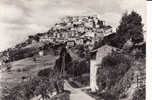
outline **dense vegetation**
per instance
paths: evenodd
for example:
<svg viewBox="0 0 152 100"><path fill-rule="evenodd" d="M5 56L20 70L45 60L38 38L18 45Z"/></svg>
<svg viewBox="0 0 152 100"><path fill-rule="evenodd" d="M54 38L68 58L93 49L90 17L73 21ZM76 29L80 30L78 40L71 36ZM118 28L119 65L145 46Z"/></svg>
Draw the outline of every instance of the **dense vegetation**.
<svg viewBox="0 0 152 100"><path fill-rule="evenodd" d="M41 69L38 73L38 76L34 76L34 77L25 81L22 81L22 82L18 84L14 87L10 89L6 88L4 88L2 92L3 92L3 95L2 100L29 100L34 97L39 96L44 100L45 99L50 99L52 94L53 93L55 92L59 94L62 91L60 91L63 84L60 84L64 82L63 81L60 77L58 77L57 73L50 69L51 68L47 68L42 70Z"/></svg>
<svg viewBox="0 0 152 100"><path fill-rule="evenodd" d="M79 76L80 76L85 73L89 73L90 72L90 68L89 63L88 61L84 59L85 60L78 61L76 60L71 62L68 67L67 72L69 74L72 76L76 76L74 77Z"/></svg>
<svg viewBox="0 0 152 100"><path fill-rule="evenodd" d="M104 57L98 70L97 75L97 83L99 87L99 92L98 94L103 97L104 93L109 94L117 98L116 100L118 100L118 97L124 97L128 95L127 92L130 87L134 84L136 78L135 76L135 72L142 73L144 73L142 76L145 76L144 70L145 70L145 63L143 62L145 59L145 47L146 43L144 42L143 31L143 27L142 20L140 15L133 11L129 14L125 13L122 18L120 24L117 29L116 33L110 35L106 37L104 37L104 39L97 44L97 47L99 47L105 44L106 44L119 48L121 48L119 52L117 51L115 51L107 56ZM145 92L143 88L141 89L136 89L133 99L136 100L138 99L136 98L143 98L140 100L145 100L143 99L145 96ZM143 78L142 81L145 81L145 78Z"/></svg>
<svg viewBox="0 0 152 100"><path fill-rule="evenodd" d="M140 44L144 41L143 37L142 20L140 15L139 15L134 11L129 14L125 13L122 18L120 24L117 29L116 33L114 33L110 35L105 37L96 43L95 44L94 49L98 49L100 47L106 44L122 49L119 52L115 51L108 55L104 57L98 69L97 76L97 84L99 88L98 95L106 99L107 100L116 100L120 97L130 88L133 83L134 77L134 71L138 69L136 64L134 63L137 62L141 62L137 60L141 59L144 60L145 58L145 51L146 43ZM58 47L61 47L61 51L58 58L55 63L54 70L53 70L49 68L42 70L38 72L38 76L31 79L26 82L21 83L15 87L11 89L4 89L4 94L8 94L3 97L2 100L28 100L31 98L35 96L39 96L40 95L43 99L46 98L50 98L49 94L51 94L55 91L59 92L59 88L58 83L62 83L61 77L57 77L60 76L56 74L62 74L64 73L61 73L64 69L67 75L76 77L81 76L85 73L89 73L90 71L90 65L89 60L87 57L88 49L83 45L79 45L75 47L76 55L82 59L73 59L65 47L60 45L53 46L50 44L43 46L43 49L48 49L50 45L52 46L52 48L56 51ZM29 57L33 56L34 53L39 51L32 49L20 49L15 52L10 53L13 58L11 58L13 62L13 60L17 60L22 58ZM141 88L143 89L137 89L134 94L133 99L134 100L138 99L136 98L141 98L141 100L146 97L145 96L145 88ZM39 34L35 36L29 36L29 40L28 41L34 40L39 41L39 36L42 36L42 34ZM144 65L140 65L138 71L141 72L145 69ZM129 39L130 40L132 44L131 46L126 43ZM84 80L85 81L89 79ZM60 87L63 88L63 86ZM83 80L78 80L81 81Z"/></svg>
<svg viewBox="0 0 152 100"><path fill-rule="evenodd" d="M146 96L145 94L146 90L145 85L143 88L142 86L139 90L138 88L133 95L133 100L145 100Z"/></svg>
<svg viewBox="0 0 152 100"><path fill-rule="evenodd" d="M85 60L87 59L83 59L79 60L81 59L77 60L79 59L76 60L72 59L72 58L68 52L67 52L66 48L62 48L60 55L60 56L56 61L54 69L55 68L54 70L61 72L61 69L63 66L62 67L63 63L63 58L65 61L65 69L66 73L70 75L71 76L79 76L85 73L89 73L90 69L89 65L89 61ZM65 60L64 58L65 56Z"/></svg>
<svg viewBox="0 0 152 100"><path fill-rule="evenodd" d="M106 44L119 48L123 48L124 44L129 40L131 40L131 43L132 41L134 45L144 41L143 33L144 33L142 21L142 19L140 15L134 11L133 10L130 14L126 13L125 12L121 19L120 24L117 29L116 32L116 33L111 34L103 38L103 40L97 42L99 43L96 43L95 48L101 47L102 45Z"/></svg>
<svg viewBox="0 0 152 100"><path fill-rule="evenodd" d="M53 93L54 90L55 92L55 88L53 84L53 79L49 78L51 79L45 77L41 78L43 77L34 77L34 78L26 82L23 82L14 87L15 88L3 90L4 94L8 94L4 96L0 99L5 100L28 100L35 96L37 96L41 95L41 98L49 98L49 94Z"/></svg>
<svg viewBox="0 0 152 100"><path fill-rule="evenodd" d="M108 56L104 57L102 62L101 63L101 67L99 67L97 74L97 81L99 88L100 91L104 90L108 90L109 93L112 88L116 83L118 81L124 76L125 72L127 72L130 67L131 67L131 63L128 57L122 54L114 53L110 54Z"/></svg>

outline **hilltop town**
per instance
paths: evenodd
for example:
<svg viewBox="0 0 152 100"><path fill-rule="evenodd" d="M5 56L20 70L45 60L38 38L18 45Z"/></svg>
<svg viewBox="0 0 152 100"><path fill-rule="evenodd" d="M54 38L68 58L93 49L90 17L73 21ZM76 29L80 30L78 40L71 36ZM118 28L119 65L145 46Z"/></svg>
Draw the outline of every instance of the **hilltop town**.
<svg viewBox="0 0 152 100"><path fill-rule="evenodd" d="M46 32L42 33L38 33L34 35L30 35L27 40L23 42L18 44L14 47L1 52L0 57L1 62L0 69L0 73L2 77L0 82L2 85L0 92L2 89L2 100L37 100L41 98L44 100L46 99L53 100L79 100L79 97L82 97L82 100L86 99L91 100L144 100L145 96L145 52L146 43L143 37L143 26L140 19L141 19L140 15L133 11L131 14L124 14L116 32L112 32L112 26L104 24L107 23L96 16L69 16L63 17L59 23L57 23Z"/></svg>
<svg viewBox="0 0 152 100"><path fill-rule="evenodd" d="M105 37L111 34L112 34L112 27L109 25L105 25L105 22L101 20L95 16L67 16L63 18L62 18L60 22L61 23L57 23L46 32L44 33L37 33L36 35L32 35L24 42L17 44L14 48L10 48L1 53L1 59L7 60L12 60L16 58L11 58L12 57L16 56L20 53L16 53L19 52L20 50L27 51L23 49L32 48L36 48L39 49L32 52L37 52L47 44L56 45L64 43L67 43L68 46L80 45L84 45L90 47L88 48L93 49L96 43L100 41ZM10 56L10 59L9 58Z"/></svg>

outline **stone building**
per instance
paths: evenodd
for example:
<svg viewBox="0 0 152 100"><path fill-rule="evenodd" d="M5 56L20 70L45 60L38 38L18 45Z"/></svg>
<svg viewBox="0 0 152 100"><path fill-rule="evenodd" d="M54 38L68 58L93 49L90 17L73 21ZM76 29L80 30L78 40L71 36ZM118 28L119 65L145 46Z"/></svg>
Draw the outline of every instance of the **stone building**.
<svg viewBox="0 0 152 100"><path fill-rule="evenodd" d="M81 37L76 39L76 44L79 45L83 45L84 43L84 38Z"/></svg>

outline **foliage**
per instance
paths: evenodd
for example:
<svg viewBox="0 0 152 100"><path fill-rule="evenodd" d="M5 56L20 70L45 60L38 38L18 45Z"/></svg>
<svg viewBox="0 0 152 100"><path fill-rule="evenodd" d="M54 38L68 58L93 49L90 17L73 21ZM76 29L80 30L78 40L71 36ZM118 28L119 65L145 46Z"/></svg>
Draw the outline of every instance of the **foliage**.
<svg viewBox="0 0 152 100"><path fill-rule="evenodd" d="M118 41L123 44L128 40L131 39L134 44L141 42L142 42L144 37L143 36L143 28L142 19L140 15L134 11L133 11L129 14L125 13L122 17L120 24L118 27L116 32L118 37L117 38Z"/></svg>
<svg viewBox="0 0 152 100"><path fill-rule="evenodd" d="M146 43L141 44L143 45L137 45L136 47L136 45L132 48L132 52L131 53L136 59L145 58L146 54Z"/></svg>
<svg viewBox="0 0 152 100"><path fill-rule="evenodd" d="M38 42L40 38L39 35L40 34L36 34L35 36L32 35L28 36L28 39L30 39L30 41L34 40Z"/></svg>
<svg viewBox="0 0 152 100"><path fill-rule="evenodd" d="M31 57L35 54L36 54L38 50L34 48L24 48L26 49L21 49L13 50L9 52L10 59L11 61L23 59L27 57Z"/></svg>
<svg viewBox="0 0 152 100"><path fill-rule="evenodd" d="M46 68L41 70L40 70L37 75L41 77L49 77L51 72L52 72L54 71L50 68Z"/></svg>
<svg viewBox="0 0 152 100"><path fill-rule="evenodd" d="M77 50L77 53L79 57L84 58L85 56L85 49L84 45L77 45L75 49Z"/></svg>
<svg viewBox="0 0 152 100"><path fill-rule="evenodd" d="M88 73L89 74L84 74L81 76L75 77L74 80L75 81L79 83L81 85L78 87L85 86L89 86L90 80L90 74Z"/></svg>
<svg viewBox="0 0 152 100"><path fill-rule="evenodd" d="M36 96L41 95L41 96L44 100L45 97L45 99L49 99L50 98L49 94L52 94L55 89L54 86L55 85L51 83L53 83L53 80L51 80L45 77L41 78L41 79L38 86L36 88L34 92L34 93Z"/></svg>
<svg viewBox="0 0 152 100"><path fill-rule="evenodd" d="M107 92L103 93L101 93L100 95L100 93L96 96L98 96L97 100L103 100L101 99L106 100L119 100L117 95L116 94L112 94Z"/></svg>
<svg viewBox="0 0 152 100"><path fill-rule="evenodd" d="M134 67L132 66L125 74L123 78L121 78L117 83L116 81L116 85L113 87L114 88L110 90L116 93L117 92L121 98L122 97L127 96L127 94L126 93L133 83L134 79Z"/></svg>
<svg viewBox="0 0 152 100"><path fill-rule="evenodd" d="M60 57L56 60L54 68L55 71L61 72L62 64L63 59L65 56L65 70L68 70L68 66L69 64L72 60L72 58L65 48L62 48L61 52L60 53Z"/></svg>
<svg viewBox="0 0 152 100"><path fill-rule="evenodd" d="M109 91L109 93L111 89L115 86L116 82L120 80L128 70L131 66L131 62L128 57L123 54L121 54L114 52L114 53L107 55L109 56L104 57L101 63L101 65L98 70L97 73L97 83L99 87L99 89L100 91L104 89L105 90Z"/></svg>
<svg viewBox="0 0 152 100"><path fill-rule="evenodd" d="M89 62L87 60L83 60L79 61L75 60L71 62L68 67L67 72L69 74L73 76L79 76L85 73L89 73L90 69Z"/></svg>
<svg viewBox="0 0 152 100"><path fill-rule="evenodd" d="M145 86L142 87L136 90L134 94L133 95L133 99L131 100L145 100L146 93L145 95L146 91Z"/></svg>
<svg viewBox="0 0 152 100"><path fill-rule="evenodd" d="M35 96L41 95L42 98L49 98L49 95L47 94L51 94L55 89L54 87L53 80L51 78L45 77L34 77L34 78L26 82L23 82L14 87L15 88L9 89L6 93L6 90L3 90L4 94L8 93L6 94L9 94L4 96L3 95L2 100L28 100Z"/></svg>
<svg viewBox="0 0 152 100"><path fill-rule="evenodd" d="M114 33L105 37L104 38L102 41L99 41L98 45L101 46L104 44L107 44L118 48L122 48L123 46L127 41L127 40L131 39L133 43L134 44L138 43L143 42L144 39L143 34L143 28L142 19L140 15L134 11L133 10L130 14L126 13L125 12L121 19L120 25L118 27L116 31L116 33Z"/></svg>

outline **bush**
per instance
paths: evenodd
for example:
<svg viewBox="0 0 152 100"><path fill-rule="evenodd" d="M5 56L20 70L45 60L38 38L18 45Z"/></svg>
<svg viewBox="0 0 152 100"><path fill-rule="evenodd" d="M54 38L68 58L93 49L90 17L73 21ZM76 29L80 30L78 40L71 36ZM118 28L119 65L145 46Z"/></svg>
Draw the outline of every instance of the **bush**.
<svg viewBox="0 0 152 100"><path fill-rule="evenodd" d="M112 53L112 54L107 55L109 56L104 57L101 63L101 65L98 70L97 73L97 82L99 89L99 91L102 91L104 89L108 91L109 93L113 91L110 90L112 90L116 83L117 82L122 78L131 66L131 62L127 56L123 54L116 53Z"/></svg>
<svg viewBox="0 0 152 100"><path fill-rule="evenodd" d="M103 100L101 99L106 100L119 100L117 95L116 94L112 94L107 92L99 94L98 95L98 99L96 100Z"/></svg>
<svg viewBox="0 0 152 100"><path fill-rule="evenodd" d="M122 98L126 96L127 94L126 93L131 86L134 80L134 70L132 66L125 74L123 78L122 78L117 82L116 83L116 84L113 89L112 91L115 92L119 93L120 97Z"/></svg>
<svg viewBox="0 0 152 100"><path fill-rule="evenodd" d="M29 71L29 68L23 68L22 71L24 72Z"/></svg>
<svg viewBox="0 0 152 100"><path fill-rule="evenodd" d="M54 71L50 68L46 68L41 70L40 70L37 75L37 76L44 77L49 77L50 73Z"/></svg>
<svg viewBox="0 0 152 100"><path fill-rule="evenodd" d="M85 73L89 73L90 69L90 66L87 60L83 60L79 61L75 60L71 62L68 66L67 73L73 76L79 76Z"/></svg>
<svg viewBox="0 0 152 100"><path fill-rule="evenodd" d="M133 95L133 100L145 100L146 93L145 95L146 92L145 87L146 86L142 87L139 89L137 89Z"/></svg>
<svg viewBox="0 0 152 100"><path fill-rule="evenodd" d="M32 97L40 95L43 98L49 98L49 95L47 94L51 94L55 89L53 82L54 82L51 78L47 77L34 77L34 78L26 82L23 82L19 84L11 89L8 90L7 88L7 91L3 90L3 94L8 94L4 96L3 95L2 100L30 100Z"/></svg>
<svg viewBox="0 0 152 100"><path fill-rule="evenodd" d="M21 69L19 68L18 67L17 72L21 72Z"/></svg>
<svg viewBox="0 0 152 100"><path fill-rule="evenodd" d="M74 81L77 81L79 83L83 86L88 86L90 82L90 75L88 74L83 74L82 76L75 78L74 77Z"/></svg>
<svg viewBox="0 0 152 100"><path fill-rule="evenodd" d="M85 56L85 49L84 45L77 45L75 49L77 50L77 53L79 57L84 58Z"/></svg>

